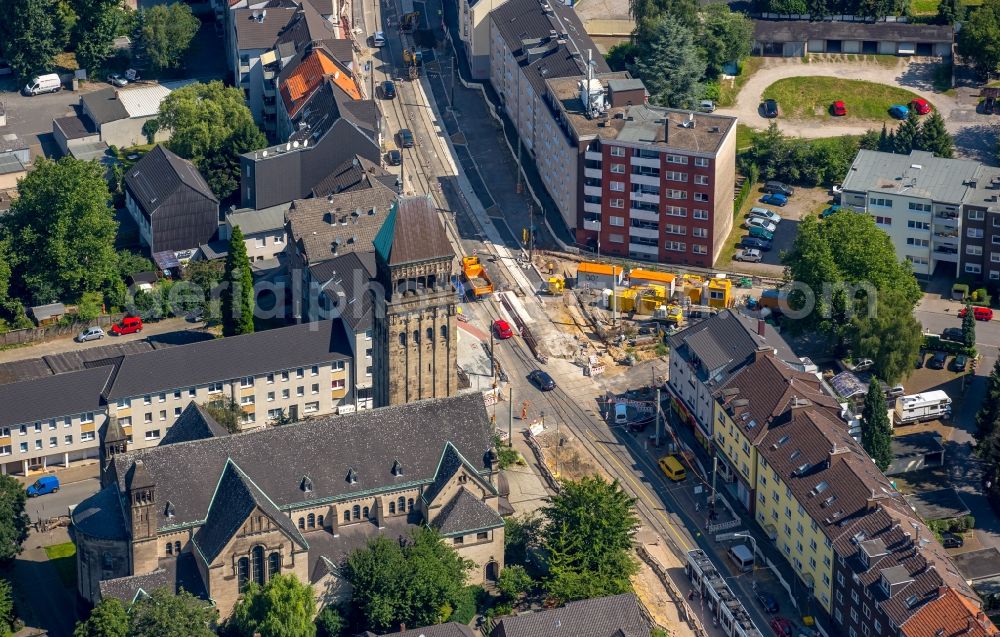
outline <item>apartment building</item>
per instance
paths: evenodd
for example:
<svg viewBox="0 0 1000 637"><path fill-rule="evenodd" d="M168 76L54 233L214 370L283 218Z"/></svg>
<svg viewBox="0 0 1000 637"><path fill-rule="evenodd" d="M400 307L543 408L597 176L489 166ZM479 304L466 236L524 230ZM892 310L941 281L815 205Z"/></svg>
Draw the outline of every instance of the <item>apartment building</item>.
<svg viewBox="0 0 1000 637"><path fill-rule="evenodd" d="M220 240L227 241L231 238L233 229L238 226L243 234L248 257L251 263L277 259L284 253L287 243L287 236L285 222L285 215L292 203L285 203L261 210L253 210L239 209L226 215L225 223L219 229Z"/></svg>
<svg viewBox="0 0 1000 637"><path fill-rule="evenodd" d="M112 376L112 367L95 367L54 375L50 375L0 386L0 473L27 475L29 470L45 469L57 466L68 467L70 462L98 457L97 433L105 422L106 412L101 395Z"/></svg>
<svg viewBox="0 0 1000 637"><path fill-rule="evenodd" d="M752 362L758 349L773 350L779 359L794 365L803 365L772 326L734 311L726 309L714 316L693 325L668 337L670 370L668 384L672 408L683 421L692 427L698 440L709 449L714 435L716 421L714 393L739 369Z"/></svg>
<svg viewBox="0 0 1000 637"><path fill-rule="evenodd" d="M489 78L490 72L490 13L508 0L459 0L458 5L459 38L463 43L470 70L473 78L480 80Z"/></svg>
<svg viewBox="0 0 1000 637"><path fill-rule="evenodd" d="M283 68L276 81L281 99L278 102L277 125L277 139L287 139L293 132L293 122L297 116L308 103L313 94L327 81L331 81L353 100L360 100L362 96L355 77L346 64L342 62L323 44L309 45L300 60ZM347 56L349 61L352 54L349 41L341 40L335 42L348 44Z"/></svg>
<svg viewBox="0 0 1000 637"><path fill-rule="evenodd" d="M960 268L960 275L977 278L995 285L1000 281L1000 204L997 199L1000 195L1000 169L988 166L980 165L963 199L962 214L962 223L963 227Z"/></svg>
<svg viewBox="0 0 1000 637"><path fill-rule="evenodd" d="M980 164L975 161L937 158L925 151L914 151L908 155L861 150L856 157L843 184L842 205L872 215L877 225L891 237L898 258L910 261L915 274L924 278L938 273L957 278L963 272L961 268L964 229L962 211L966 200L977 181ZM975 274L975 267L981 268L981 258L969 272ZM972 228L978 234L981 228ZM976 242L966 246L979 246Z"/></svg>

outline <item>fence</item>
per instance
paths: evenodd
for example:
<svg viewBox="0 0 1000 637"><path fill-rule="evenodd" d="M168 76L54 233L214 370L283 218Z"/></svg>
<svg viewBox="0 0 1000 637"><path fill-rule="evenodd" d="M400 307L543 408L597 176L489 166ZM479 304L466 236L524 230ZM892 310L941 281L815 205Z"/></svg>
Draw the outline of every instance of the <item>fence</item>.
<svg viewBox="0 0 1000 637"><path fill-rule="evenodd" d="M643 544L638 544L636 548L639 557L654 573L661 582L671 598L677 606L679 618L688 624L697 637L705 637L706 633L699 620L691 611L683 596L674 586L672 581L666 570L648 551Z"/></svg>
<svg viewBox="0 0 1000 637"><path fill-rule="evenodd" d="M545 481L548 487L557 493L561 492L561 486L546 464L540 447L535 439L530 433L526 433L526 441L533 454Z"/></svg>
<svg viewBox="0 0 1000 637"><path fill-rule="evenodd" d="M90 321L76 322L68 325L64 324L22 329L0 333L0 347L24 344L36 341L73 335L86 328L97 326L106 327L118 322L123 318L124 314L120 313L112 315L102 315Z"/></svg>

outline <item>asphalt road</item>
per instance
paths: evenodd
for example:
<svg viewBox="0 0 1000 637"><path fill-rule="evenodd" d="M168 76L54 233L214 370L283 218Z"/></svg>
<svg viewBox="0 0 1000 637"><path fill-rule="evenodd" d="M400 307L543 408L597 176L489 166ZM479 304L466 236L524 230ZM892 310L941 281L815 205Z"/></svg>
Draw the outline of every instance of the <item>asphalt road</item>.
<svg viewBox="0 0 1000 637"><path fill-rule="evenodd" d="M0 102L4 103L6 109L7 125L2 130L3 134L14 133L30 146L32 159L44 153L48 154L56 152L57 147L52 136L52 119L75 114L74 105L78 104L81 94L102 88L102 84L94 83L84 84L80 91L62 90L58 92L28 97L21 95L13 80L6 78L0 84Z"/></svg>
<svg viewBox="0 0 1000 637"><path fill-rule="evenodd" d="M943 330L949 327L961 327L961 320L957 315L962 306L959 302L937 300L929 301L925 300L920 303L915 311L915 316L926 331L939 335ZM985 356L996 357L1000 343L1000 317L990 321L976 321L976 339L977 349ZM985 367L985 373L989 373L990 367Z"/></svg>
<svg viewBox="0 0 1000 637"><path fill-rule="evenodd" d="M69 506L77 504L84 499L95 493L99 490L99 481L96 477L80 481L63 484L58 492L28 499L26 510L32 523L39 519L45 519L67 514Z"/></svg>

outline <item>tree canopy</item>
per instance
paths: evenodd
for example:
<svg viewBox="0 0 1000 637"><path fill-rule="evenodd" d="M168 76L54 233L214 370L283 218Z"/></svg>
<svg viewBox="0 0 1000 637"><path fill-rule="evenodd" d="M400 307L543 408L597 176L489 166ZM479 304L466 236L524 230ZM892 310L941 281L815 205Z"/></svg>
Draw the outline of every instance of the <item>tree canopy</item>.
<svg viewBox="0 0 1000 637"><path fill-rule="evenodd" d="M273 577L262 587L253 582L237 604L227 624L231 637L253 637L257 635L272 637L316 637L316 625L313 620L316 613L314 593L310 585L301 583L294 575L278 575Z"/></svg>
<svg viewBox="0 0 1000 637"><path fill-rule="evenodd" d="M219 80L208 83L194 83L171 92L161 104L158 119L160 127L172 131L168 146L173 152L194 162L221 201L238 191L240 174L239 155L266 146L266 139L256 125L239 89L225 86Z"/></svg>
<svg viewBox="0 0 1000 637"><path fill-rule="evenodd" d="M74 302L87 292L99 292L122 296L125 287L118 275L118 256L114 246L117 223L107 202L111 197L99 163L64 157L55 162L44 158L36 160L35 167L19 184L19 198L14 201L8 214L0 220L0 228L17 249L11 251L11 289L17 297L35 304L59 301Z"/></svg>
<svg viewBox="0 0 1000 637"><path fill-rule="evenodd" d="M217 617L217 610L213 607L183 590L177 594L162 588L153 590L149 595L136 600L129 609L129 634L145 637L217 637L214 628Z"/></svg>
<svg viewBox="0 0 1000 637"><path fill-rule="evenodd" d="M978 73L984 76L996 72L1000 66L1000 0L985 0L980 6L972 9L957 35L956 48L957 53L973 65Z"/></svg>
<svg viewBox="0 0 1000 637"><path fill-rule="evenodd" d="M617 481L609 482L598 476L562 482L563 489L541 510L548 521L543 529L543 536L548 555L549 573L544 585L549 598L563 602L607 595L619 594L631 590L630 578L639 568L632 554L632 538L640 523L634 509L634 499L623 491Z"/></svg>
<svg viewBox="0 0 1000 637"><path fill-rule="evenodd" d="M0 477L0 563L9 562L15 558L20 552L23 544L27 538L30 521L25 511L26 497L25 487L12 476L4 475Z"/></svg>
<svg viewBox="0 0 1000 637"><path fill-rule="evenodd" d="M658 18L665 15L673 16L688 28L695 28L698 22L698 3L694 0L629 0L629 13L636 25L636 39L641 40L645 35L646 28Z"/></svg>
<svg viewBox="0 0 1000 637"><path fill-rule="evenodd" d="M0 577L0 634L5 636L13 634L16 620L13 597L13 588L10 582L6 579Z"/></svg>
<svg viewBox="0 0 1000 637"><path fill-rule="evenodd" d="M879 291L874 315L864 312L858 313L848 325L846 332L856 358L866 357L871 359L878 374L888 382L896 383L909 376L913 369L913 364L923 343L921 323L912 315L912 305L895 288Z"/></svg>
<svg viewBox="0 0 1000 637"><path fill-rule="evenodd" d="M885 472L892 460L891 442L892 434L892 426L888 417L887 407L883 388L877 380L873 378L865 399L862 416L861 442L863 447L878 467L880 471Z"/></svg>
<svg viewBox="0 0 1000 637"><path fill-rule="evenodd" d="M59 37L55 22L56 13L48 0L0 0L0 13L3 17L0 21L0 51L10 66L12 71L22 83L36 74L47 72L54 57L59 51Z"/></svg>
<svg viewBox="0 0 1000 637"><path fill-rule="evenodd" d="M145 53L154 69L171 69L180 66L183 56L202 23L193 14L190 6L184 3L168 4L160 4L154 5L148 9L141 9L137 18L135 48Z"/></svg>
<svg viewBox="0 0 1000 637"><path fill-rule="evenodd" d="M976 415L976 429L975 436L978 442L982 443L997 430L997 425L1000 421L1000 358L995 363L987 382L986 393Z"/></svg>
<svg viewBox="0 0 1000 637"><path fill-rule="evenodd" d="M88 69L91 74L96 73L101 65L112 55L114 39L126 18L121 0L74 0L77 19L74 30L74 38L76 45L76 58L81 68Z"/></svg>
<svg viewBox="0 0 1000 637"><path fill-rule="evenodd" d="M753 23L745 14L731 11L727 4L713 4L707 6L701 13L702 19L700 29L699 45L707 62L709 74L714 77L722 71L724 65L731 61L738 61L750 55L753 36Z"/></svg>
<svg viewBox="0 0 1000 637"><path fill-rule="evenodd" d="M363 615L363 622L368 629L383 632L404 623L414 626L434 625L446 621L459 603L467 570L472 566L471 562L463 559L450 547L444 544L436 531L425 526L412 530L406 542L393 541L381 535L370 540L365 547L351 553L344 564L343 574L353 587L352 605Z"/></svg>
<svg viewBox="0 0 1000 637"><path fill-rule="evenodd" d="M831 185L842 181L857 153L860 144L854 137L846 136L812 140L786 137L773 121L766 131L754 135L749 149L739 160L745 171L750 163L756 166L762 179L777 179L806 186Z"/></svg>
<svg viewBox="0 0 1000 637"><path fill-rule="evenodd" d="M225 283L221 296L221 308L224 336L254 333L254 295L252 274L243 234L238 225L233 230L226 259L223 279Z"/></svg>
<svg viewBox="0 0 1000 637"><path fill-rule="evenodd" d="M965 309L965 314L962 319L961 331L964 345L968 348L974 347L976 342L976 331L975 316L972 304L966 304Z"/></svg>
<svg viewBox="0 0 1000 637"><path fill-rule="evenodd" d="M661 14L647 23L637 43L636 59L631 69L632 74L641 79L650 95L650 101L656 105L677 108L693 107L701 95L702 89L700 82L706 71L706 63L695 41L693 30L680 19L670 14Z"/></svg>
<svg viewBox="0 0 1000 637"><path fill-rule="evenodd" d="M104 599L93 608L88 618L77 622L73 635L77 637L129 637L129 618L125 606L116 598L110 597Z"/></svg>

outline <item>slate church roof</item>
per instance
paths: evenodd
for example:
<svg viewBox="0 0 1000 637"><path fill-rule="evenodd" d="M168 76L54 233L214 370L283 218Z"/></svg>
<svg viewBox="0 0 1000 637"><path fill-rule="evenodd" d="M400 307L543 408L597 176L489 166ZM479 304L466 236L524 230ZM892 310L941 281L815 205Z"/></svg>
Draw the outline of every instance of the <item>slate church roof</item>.
<svg viewBox="0 0 1000 637"><path fill-rule="evenodd" d="M443 227L429 196L401 197L393 207L374 240L376 254L390 266L454 256L454 252L447 238Z"/></svg>

